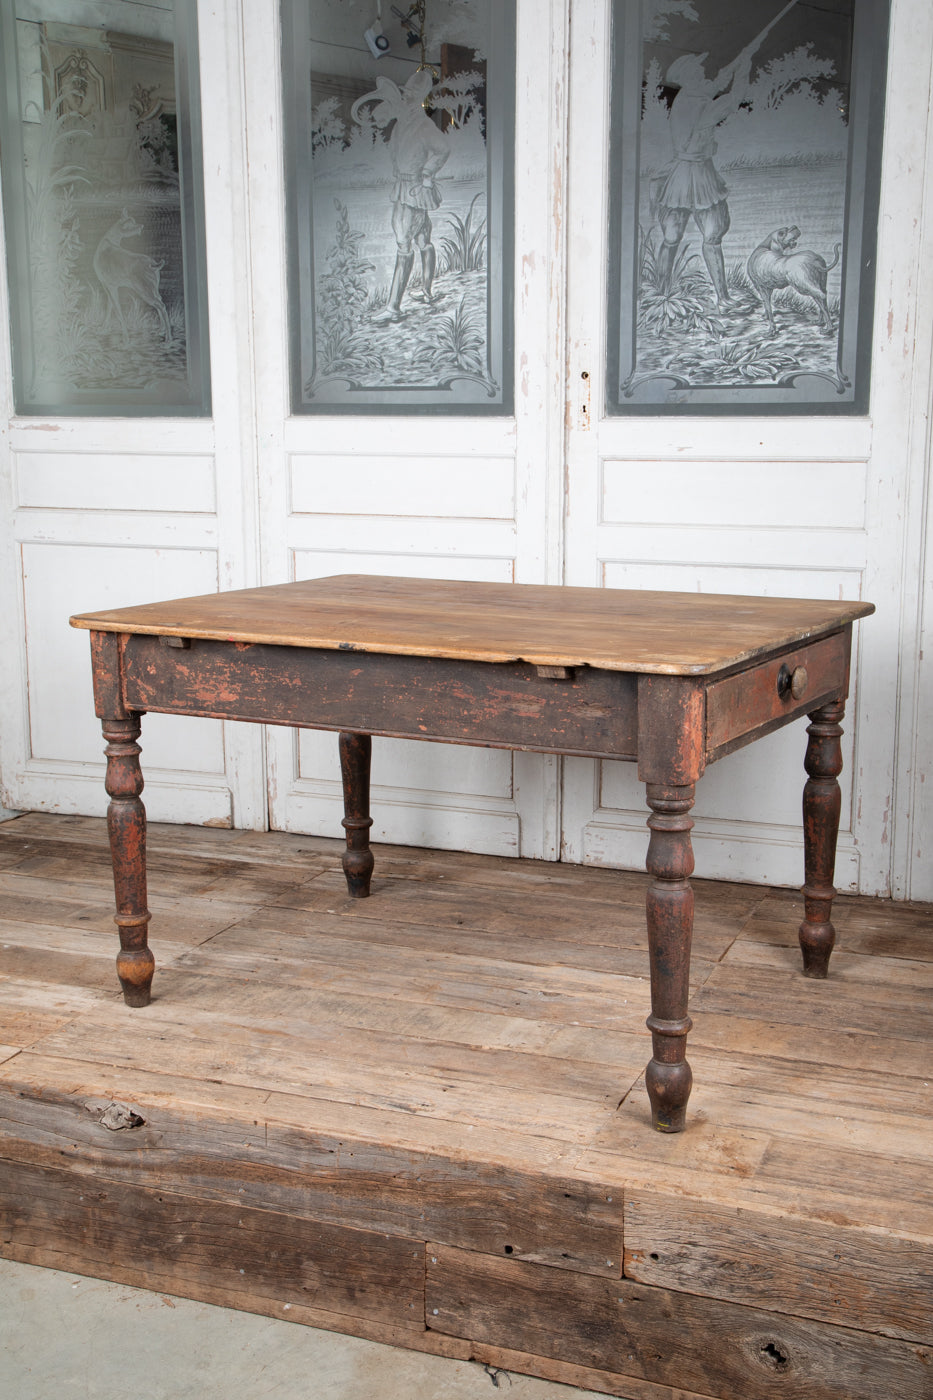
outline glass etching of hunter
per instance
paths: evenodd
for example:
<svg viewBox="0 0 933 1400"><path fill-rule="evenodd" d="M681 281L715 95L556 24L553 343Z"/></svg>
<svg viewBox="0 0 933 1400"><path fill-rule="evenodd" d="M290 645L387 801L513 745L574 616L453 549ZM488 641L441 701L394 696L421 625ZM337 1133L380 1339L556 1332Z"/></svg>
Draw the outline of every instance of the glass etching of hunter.
<svg viewBox="0 0 933 1400"><path fill-rule="evenodd" d="M639 0L616 6L616 66L613 79L614 171L623 198L613 217L612 243L618 257L614 283L618 398L609 411L624 411L627 405L797 411L856 406L865 385L857 385L870 310L872 234L868 176L880 121L877 51L883 51L887 7L873 0Z"/></svg>
<svg viewBox="0 0 933 1400"><path fill-rule="evenodd" d="M208 413L209 400L198 130L194 0L155 0L145 5L115 0L0 0L5 92L2 126L3 182L17 412L24 413L151 414Z"/></svg>
<svg viewBox="0 0 933 1400"><path fill-rule="evenodd" d="M290 180L293 400L298 412L508 412L510 404L510 178L514 6L497 0L421 0L397 7L371 0L314 0L309 4L283 3Z"/></svg>

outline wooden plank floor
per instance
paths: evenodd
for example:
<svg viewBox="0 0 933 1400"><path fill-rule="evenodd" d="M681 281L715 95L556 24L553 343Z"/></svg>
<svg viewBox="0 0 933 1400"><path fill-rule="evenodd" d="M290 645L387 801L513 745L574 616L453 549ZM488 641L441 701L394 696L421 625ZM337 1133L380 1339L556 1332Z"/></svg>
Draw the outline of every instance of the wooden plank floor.
<svg viewBox="0 0 933 1400"><path fill-rule="evenodd" d="M795 938L802 907L795 893L698 881L690 1053L696 1079L687 1133L653 1134L643 1083L648 997L643 875L401 848L379 848L371 900L347 899L335 840L165 826L150 828L151 939L158 964L152 1006L127 1010L116 986L109 858L103 821L32 814L0 825L0 1252L13 1259L59 1267L538 1375L634 1400L789 1396L796 1400L912 1400L933 1395L933 908L840 897L831 981L802 979Z"/></svg>

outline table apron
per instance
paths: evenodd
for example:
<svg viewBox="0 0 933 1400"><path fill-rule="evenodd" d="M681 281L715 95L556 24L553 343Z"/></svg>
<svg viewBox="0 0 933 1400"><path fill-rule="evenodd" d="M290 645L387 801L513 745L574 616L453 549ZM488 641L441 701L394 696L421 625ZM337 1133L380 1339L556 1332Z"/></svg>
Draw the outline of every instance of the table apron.
<svg viewBox="0 0 933 1400"><path fill-rule="evenodd" d="M122 662L122 695L127 709L183 714L518 749L634 760L637 750L637 680L632 674L577 668L566 679L539 676L536 666L524 663L489 663L194 639L183 647L164 645L158 637L138 634L125 637Z"/></svg>

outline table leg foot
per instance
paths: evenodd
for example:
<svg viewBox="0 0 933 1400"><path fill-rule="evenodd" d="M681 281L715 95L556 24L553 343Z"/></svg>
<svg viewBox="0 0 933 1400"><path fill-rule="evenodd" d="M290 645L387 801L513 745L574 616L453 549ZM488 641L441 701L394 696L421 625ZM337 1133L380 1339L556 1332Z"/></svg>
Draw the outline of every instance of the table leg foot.
<svg viewBox="0 0 933 1400"><path fill-rule="evenodd" d="M369 832L373 822L369 814L370 800L370 775L372 740L369 734L343 732L338 736L344 796L345 815L342 821L346 834L346 849L341 859L350 898L369 897L374 858L369 843Z"/></svg>
<svg viewBox="0 0 933 1400"><path fill-rule="evenodd" d="M111 799L108 809L108 830L112 857L116 912L115 919L120 935L121 949L117 956L117 970L127 1006L140 1007L149 1005L155 962L148 945L148 926L151 916L147 907L146 870L146 813L140 796L144 783L139 760L140 748L137 742L141 727L139 715L131 715L126 718L103 720L103 734L108 741L105 751L107 756L106 789Z"/></svg>
<svg viewBox="0 0 933 1400"><path fill-rule="evenodd" d="M805 883L803 887L805 915L799 929L804 975L813 978L826 978L836 931L831 921L832 902L836 893L833 883L837 837L840 818L841 794L837 779L842 767L841 743L844 702L835 701L811 713L805 767L808 774L803 800Z"/></svg>
<svg viewBox="0 0 933 1400"><path fill-rule="evenodd" d="M693 823L689 815L695 796L694 785L678 787L647 784L647 801L652 813L647 822L651 832L646 866L654 881L648 890L646 905L650 961L652 1012L646 1023L652 1035L653 1057L645 1073L654 1127L661 1132L680 1132L685 1128L687 1104L692 1086L692 1072L686 1060L686 1042L692 1023L688 1015L689 976L694 907L693 893L689 881L694 865L690 833Z"/></svg>
<svg viewBox="0 0 933 1400"><path fill-rule="evenodd" d="M116 960L118 975L123 991L125 1005L136 1008L149 1005L151 998L151 988L155 967L154 955L148 947L129 949L121 948Z"/></svg>
<svg viewBox="0 0 933 1400"><path fill-rule="evenodd" d="M686 1060L676 1063L663 1063L653 1058L646 1068L646 1085L652 1109L653 1126L658 1132L675 1133L683 1131L686 1125L686 1110L693 1083L692 1069Z"/></svg>

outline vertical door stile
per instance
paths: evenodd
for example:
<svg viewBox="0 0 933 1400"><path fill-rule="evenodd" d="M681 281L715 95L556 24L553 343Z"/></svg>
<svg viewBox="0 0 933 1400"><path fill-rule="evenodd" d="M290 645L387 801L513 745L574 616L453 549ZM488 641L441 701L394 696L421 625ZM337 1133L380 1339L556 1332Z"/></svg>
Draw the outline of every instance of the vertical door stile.
<svg viewBox="0 0 933 1400"><path fill-rule="evenodd" d="M562 583L563 567L567 257L571 238L567 215L570 31L570 0L549 0L547 7L525 1L518 6L516 149L516 327L516 463L519 520L515 581L530 583Z"/></svg>
<svg viewBox="0 0 933 1400"><path fill-rule="evenodd" d="M241 0L219 8L198 6L201 64L203 131L209 312L211 332L215 472L218 516L218 582L221 589L255 586L260 582L256 450L256 417L257 393L252 318L255 290L250 255L251 204L248 183L247 121L243 92L245 21ZM233 799L233 825L249 829L265 829L268 823L263 732L255 725L228 723L224 727L224 748Z"/></svg>
<svg viewBox="0 0 933 1400"><path fill-rule="evenodd" d="M567 194L568 258L565 448L566 467L563 583L580 586L603 585L595 529L598 518L582 514L599 497L600 427L605 399L605 271L608 259L608 214L611 195L607 185L609 122L610 34L611 5L574 2L569 75L570 103Z"/></svg>
<svg viewBox="0 0 933 1400"><path fill-rule="evenodd" d="M0 611L0 645L10 663L0 668L0 816L6 809L3 803L12 801L13 776L24 769L26 757L25 735L27 708L25 693L26 660L25 653L25 621L15 538L13 529L14 505L10 443L10 422L13 412L11 347L9 335L5 331L0 337L0 595L5 601ZM10 323L10 305L6 259L0 261L0 325L7 328ZM2 215L4 194L0 189L0 211Z"/></svg>
<svg viewBox="0 0 933 1400"><path fill-rule="evenodd" d="M243 88L246 119L249 216L249 263L252 294L251 321L254 339L254 423L257 457L257 488L256 499L260 582L267 584L289 581L287 530L288 504L287 475L284 465L289 444L288 289L286 279L285 189L281 35L278 4L273 0L244 5L243 11Z"/></svg>
<svg viewBox="0 0 933 1400"><path fill-rule="evenodd" d="M563 583L576 586L600 586L603 582L596 529L600 465L600 425L605 394L605 269L607 264L608 192L607 188L610 6L574 1L569 73L570 104L566 206L568 232L565 385L565 506ZM598 807L602 765L590 759L563 759L561 789L561 858L575 863L586 859L585 831Z"/></svg>
<svg viewBox="0 0 933 1400"><path fill-rule="evenodd" d="M541 22L541 6L524 2L518 10L516 147L515 368L517 554L514 579L524 583L562 583L564 563L563 517L566 375L566 293L570 236L567 213L570 34L569 0L549 0L546 23ZM532 858L559 859L560 833L561 758L516 752L512 761L516 804L521 816L521 853Z"/></svg>
<svg viewBox="0 0 933 1400"><path fill-rule="evenodd" d="M243 77L248 149L249 253L255 357L254 429L257 459L256 500L260 582L267 585L294 579L288 544L290 423L288 342L289 294L286 278L285 176L282 77L283 54L279 4L274 0L243 7L244 59ZM265 749L270 824L274 828L287 828L287 792L298 765L298 736L296 732L267 729Z"/></svg>
<svg viewBox="0 0 933 1400"><path fill-rule="evenodd" d="M859 754L865 755L860 825L865 851L877 853L873 881L878 889L889 879L894 898L933 899L933 802L930 791L933 768L933 676L929 648L933 570L930 531L930 431L933 388L933 341L929 330L933 316L933 114L933 12L925 5L911 15L907 6L895 9L890 62L887 124L887 170L879 258L876 362L885 369L872 403L878 444L868 509L877 526L892 532L891 577L879 558L877 590L888 590L901 619L899 629L891 632L884 665L863 669L864 715ZM896 709L897 725L883 771L870 757L880 719Z"/></svg>

